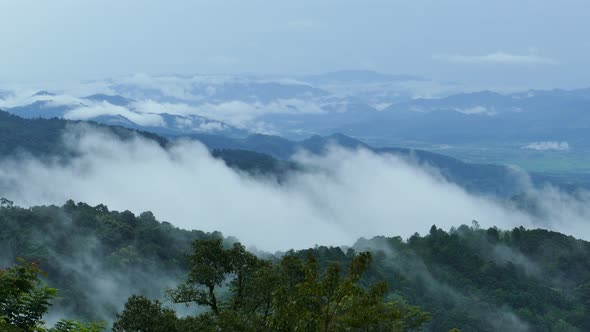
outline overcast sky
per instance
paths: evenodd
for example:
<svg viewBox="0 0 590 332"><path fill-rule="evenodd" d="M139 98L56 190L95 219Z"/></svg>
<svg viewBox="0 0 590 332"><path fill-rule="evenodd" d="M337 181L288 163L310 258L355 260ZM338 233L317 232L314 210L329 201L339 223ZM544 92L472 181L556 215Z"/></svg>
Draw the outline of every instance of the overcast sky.
<svg viewBox="0 0 590 332"><path fill-rule="evenodd" d="M305 74L348 69L369 69L391 74L410 74L486 87L575 87L590 86L590 1L559 0L421 1L385 1L307 0L279 1L247 0L219 1L168 0L164 1L80 0L1 0L0 5L0 83L94 79L136 73L222 73Z"/></svg>

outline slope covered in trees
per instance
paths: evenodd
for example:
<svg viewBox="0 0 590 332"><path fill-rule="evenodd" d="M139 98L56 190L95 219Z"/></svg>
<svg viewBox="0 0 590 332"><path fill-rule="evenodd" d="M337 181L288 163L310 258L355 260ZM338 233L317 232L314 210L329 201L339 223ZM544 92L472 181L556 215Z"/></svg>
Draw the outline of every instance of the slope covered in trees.
<svg viewBox="0 0 590 332"><path fill-rule="evenodd" d="M156 142L164 148L170 144L169 140L159 135L143 131L139 131L117 126L108 126L92 122L72 121L54 118L50 119L24 119L6 112L0 111L0 155L0 159L25 153L41 158L67 158L72 156L72 152L65 143L64 136L68 128L75 129L78 125L83 125L109 133L122 140L128 140L137 136ZM296 168L294 163L278 160L270 156L257 152L235 149L212 149L212 156L224 160L230 167L253 174L261 174L282 176L287 172Z"/></svg>
<svg viewBox="0 0 590 332"><path fill-rule="evenodd" d="M432 227L430 233L422 236L417 234L405 240L393 235L360 240L351 247L319 247L280 254L264 254L260 256L278 264L285 257L298 257L305 263L310 256L317 263L319 276L325 276L332 263L337 263L343 268L350 265L358 253L368 251L372 253L372 262L358 282L363 288L384 281L388 290L383 300L417 307L430 314L431 320L424 326L430 331L445 331L456 327L464 331L526 330L567 331L584 331L590 329L590 243L557 233L539 229L528 230L520 227L512 230L481 229L475 224L447 231ZM181 285L194 264L185 255L194 251L193 240L223 239L220 233L181 230L165 222L160 222L148 211L137 216L130 212L109 211L107 207L101 205L94 207L81 203L67 202L64 206L16 207L5 200L0 210L0 261L3 267L12 265L16 257L39 262L39 267L47 272L46 282L50 287L59 289L59 295L54 301L54 313L60 313L59 317L112 321L132 294L148 298L153 306L155 299L163 300L163 309L172 305L165 300L165 290ZM230 286L224 286L218 290L221 301L231 302ZM237 240L229 238L222 241L227 249Z"/></svg>
<svg viewBox="0 0 590 332"><path fill-rule="evenodd" d="M394 155L418 166L434 167L448 181L456 184L473 193L497 196L504 198L519 194L524 190L522 183L523 176L527 173L506 165L470 163L442 154L423 150L397 147L372 147L354 138L341 134L334 134L327 136L320 136L316 135L300 141L289 140L279 136L255 134L242 138L234 138L216 135L202 134L195 134L186 136L199 141L212 150L219 149L246 150L268 155L280 160L287 160L301 151L306 151L316 154L326 153L330 147L338 146L349 149L365 149L381 155ZM580 188L590 188L590 181L588 176L565 174L530 173L531 184L540 188L548 183L568 191L574 191Z"/></svg>
<svg viewBox="0 0 590 332"><path fill-rule="evenodd" d="M64 131L67 127L85 122L73 121L68 121L55 118L51 119L24 119L6 112L0 111L0 156L5 156L20 152L27 152L36 156L59 156L63 154L66 149L63 143L63 137ZM165 145L168 142L163 138L154 134L126 129L127 128L100 125L95 123L86 123L88 125L108 131L120 139L130 139L135 134L157 142L161 145Z"/></svg>
<svg viewBox="0 0 590 332"><path fill-rule="evenodd" d="M358 249L376 248L377 252L372 277L387 280L396 294L429 311L433 317L430 327L436 331L458 326L464 331L501 330L570 331L582 331L590 329L590 307L587 300L590 277L590 243L557 233L540 229L527 230L521 227L506 232L494 228L480 229L475 222L472 227L462 226L449 232L433 227L427 236L415 235L404 241L398 237L378 237L371 240L360 240L354 247Z"/></svg>
<svg viewBox="0 0 590 332"><path fill-rule="evenodd" d="M321 269L316 258L310 254L305 261L292 254L285 255L276 263L258 258L238 243L224 249L221 239L195 241L188 256L189 270L187 281L168 291L168 295L172 302L203 305L210 309L206 312L179 318L170 308L163 308L159 301L153 302L142 296L131 296L114 324L114 331L163 331L325 331L366 330L408 331L420 328L430 317L415 307L392 301L383 301L388 288L383 281L366 286L359 283L371 262L371 254L367 252L351 255L348 267L343 272L341 263L332 262L327 269ZM226 295L219 291L221 287L226 287Z"/></svg>
<svg viewBox="0 0 590 332"><path fill-rule="evenodd" d="M105 322L93 322L87 323L75 320L62 319L49 328L45 325L43 318L57 293L57 289L46 286L39 277L43 272L35 262L25 262L21 260L11 267L0 269L0 331L7 332L26 332L30 331L41 332L99 332L105 329Z"/></svg>
<svg viewBox="0 0 590 332"><path fill-rule="evenodd" d="M36 207L29 209L18 208L5 204L0 213L0 261L8 266L15 258L20 257L28 261L39 261L41 269L47 272L47 280L50 285L60 290L58 298L53 302L57 312L69 312L72 316L90 319L107 319L118 310L118 305L134 292L154 297L160 297L162 286L173 285L186 269L184 255L190 248L192 240L222 236L216 233L210 234L199 231L186 231L178 229L165 222L159 223L149 211L138 216L128 211L120 212L110 211L104 206L92 207L82 203L76 204L70 201L61 207L52 206Z"/></svg>

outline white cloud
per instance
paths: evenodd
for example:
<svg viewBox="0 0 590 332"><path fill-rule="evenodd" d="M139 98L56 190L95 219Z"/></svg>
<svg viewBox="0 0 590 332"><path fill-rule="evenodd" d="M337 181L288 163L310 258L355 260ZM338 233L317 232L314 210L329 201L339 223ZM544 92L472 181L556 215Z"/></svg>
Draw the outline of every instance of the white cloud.
<svg viewBox="0 0 590 332"><path fill-rule="evenodd" d="M90 87L98 87L98 92L125 97L131 101L129 105L120 106L88 100L70 93L59 93L55 95L34 95L39 89L29 88L12 91L0 101L0 108L9 108L31 104L37 101L45 102L47 107L65 106L69 108L64 117L71 120L88 120L101 115L120 115L139 125L146 126L154 126L165 125L160 115L164 113L185 116L199 116L218 121L241 129L268 134L278 134L275 128L259 117L269 114L296 114L323 113L330 101L312 98L283 98L263 102L254 100L248 101L235 99L217 100L214 94L227 83L248 84L250 78L218 75L211 76L199 75L189 77L173 76L151 76L144 73L115 79L109 83L102 84L94 82L88 83ZM256 82L271 82L279 84L288 84L301 85L300 82L283 79L272 80L256 79ZM198 127L198 131L208 131L225 126L221 124L209 124ZM85 92L84 96L93 94L86 88L72 89L78 92ZM177 124L186 129L187 119ZM103 88L109 84L115 91ZM336 105L332 111L338 111L340 106Z"/></svg>
<svg viewBox="0 0 590 332"><path fill-rule="evenodd" d="M444 54L434 55L433 58L447 61L455 63L480 64L505 64L520 65L543 64L547 64L554 65L559 63L558 61L550 58L544 57L534 54L523 55L506 53L504 52L497 52L483 55L465 55L453 54L455 55Z"/></svg>
<svg viewBox="0 0 590 332"><path fill-rule="evenodd" d="M28 88L21 89L16 89L10 92L4 99L0 99L0 107L5 108L9 108L31 104L40 101L45 102L48 107L63 106L80 105L84 102L80 99L68 94L43 95L35 95L40 89Z"/></svg>
<svg viewBox="0 0 590 332"><path fill-rule="evenodd" d="M470 115L482 115L493 116L497 114L497 113L492 107L491 109L487 107L483 106L473 106L475 107L461 108L455 108L454 110L460 113Z"/></svg>
<svg viewBox="0 0 590 332"><path fill-rule="evenodd" d="M64 119L75 120L89 120L100 116L115 115L121 115L134 123L141 126L162 126L165 124L161 116L157 114L141 113L134 112L124 107L116 105L113 105L105 101L89 105L87 106L83 106L67 111L64 115Z"/></svg>
<svg viewBox="0 0 590 332"><path fill-rule="evenodd" d="M380 111L384 110L393 104L391 103L386 102L382 103L378 103L373 105L370 105L377 110Z"/></svg>
<svg viewBox="0 0 590 332"><path fill-rule="evenodd" d="M196 106L183 103L174 103L160 102L152 100L137 101L132 106L138 113L155 113L153 114L164 113L187 116L190 115L196 115L219 121L225 122L236 127L243 128L250 127L255 118L262 113L256 103L252 104L240 101L233 101L214 104L207 103Z"/></svg>
<svg viewBox="0 0 590 332"><path fill-rule="evenodd" d="M134 74L136 75L125 76L112 80L113 89L119 93L128 97L141 100L149 98L153 98L153 93L158 92L167 97L190 101L202 100L203 96L196 95L191 92L191 85L194 80L190 78L171 75L165 76L154 76L146 74ZM198 79L205 80L213 79L214 78L196 76ZM224 80L226 77L219 77L218 80Z"/></svg>
<svg viewBox="0 0 590 332"><path fill-rule="evenodd" d="M54 96L32 96L40 88L23 90L18 95L13 94L0 101L0 107L9 107L29 104L37 100L51 101L50 106L65 105L79 110L70 114L70 118L83 119L88 118L80 108L80 103L93 107L93 102L82 98L97 93L123 96L132 102L125 107L131 112L159 114L164 113L187 116L196 115L219 121L241 129L268 134L278 134L281 125L274 126L272 121L264 116L270 114L313 114L345 111L349 104L351 95L374 100L368 103L384 108L393 101L414 96L414 92L430 85L437 85L433 81L395 82L384 84L349 84L319 87L328 89L328 94L303 94L311 86L307 83L283 77L267 76L197 75L161 75L135 74L104 81L87 82L75 85ZM281 85L281 98L274 97L266 89L265 84ZM233 94L234 89L248 88L251 93ZM131 118L143 120L143 116L126 113ZM146 121L156 121L157 117L150 115ZM407 84L420 84L420 87L404 86ZM118 114L125 116L122 109L118 109ZM292 95L287 92L293 86Z"/></svg>
<svg viewBox="0 0 590 332"><path fill-rule="evenodd" d="M223 122L235 127L257 131L261 125L257 119L261 116L266 114L281 113L286 113L290 114L297 113L303 114L314 113L316 114L326 112L322 107L312 101L308 101L301 99L280 99L270 103L250 102L252 103L236 100L218 103L207 103L196 105L191 105L184 103L177 103L159 102L150 99L136 102L130 106L137 112L142 113L166 113L178 115L196 115Z"/></svg>
<svg viewBox="0 0 590 332"><path fill-rule="evenodd" d="M199 125L195 127L191 129L196 132L207 133L223 131L226 127L223 123L217 122L202 122L204 123L199 123Z"/></svg>
<svg viewBox="0 0 590 332"><path fill-rule="evenodd" d="M147 113L160 114L165 113L179 115L198 115L195 107L191 105L184 103L180 103L160 102L150 99L133 102L130 106L132 108L139 113Z"/></svg>
<svg viewBox="0 0 590 332"><path fill-rule="evenodd" d="M564 142L552 141L544 141L540 142L534 142L522 147L523 149L527 149L543 151L550 150L562 151L566 151L570 149L568 142L562 141Z"/></svg>
<svg viewBox="0 0 590 332"><path fill-rule="evenodd" d="M282 184L237 173L209 155L202 145L192 142L181 143L166 151L156 144L139 139L124 143L102 133L74 131L67 141L79 155L67 165L43 162L35 159L0 163L0 196L8 197L23 205L62 204L69 198L95 204L106 203L111 209L128 210L138 213L150 209L159 218L181 227L208 231L219 230L228 235L234 235L247 244L267 250L309 247L318 244L334 245L351 244L360 236L389 235L409 236L415 232L426 233L432 224L445 228L477 220L485 227L495 225L505 229L520 225L531 227L535 224L535 218L502 206L493 201L468 194L462 189L443 180L435 174L393 156L379 156L367 151L348 151L337 149L322 157L300 155L297 160L314 171L292 175ZM590 213L589 204L556 192L551 196L539 195L551 208L543 226L563 230L580 237L588 238L590 230L586 221Z"/></svg>

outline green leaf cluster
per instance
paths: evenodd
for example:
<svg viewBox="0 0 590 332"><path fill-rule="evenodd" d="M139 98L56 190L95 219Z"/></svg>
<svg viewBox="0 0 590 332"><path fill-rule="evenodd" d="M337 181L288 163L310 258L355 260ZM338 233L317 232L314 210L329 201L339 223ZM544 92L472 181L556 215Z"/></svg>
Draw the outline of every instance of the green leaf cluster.
<svg viewBox="0 0 590 332"><path fill-rule="evenodd" d="M159 301L151 301L143 297L132 296L114 324L116 332L147 331L344 331L354 330L377 331L406 331L418 328L429 319L428 315L417 308L391 301L385 301L387 286L383 283L375 283L365 287L359 282L371 263L371 254L366 252L355 254L345 272L339 263L330 264L327 269L321 269L317 260L311 254L305 261L290 253L276 262L259 259L237 242L227 249L220 239L195 241L188 257L189 271L187 281L176 288L168 290L169 297L175 303L195 304L208 307L208 312L178 319L172 310L164 307Z"/></svg>

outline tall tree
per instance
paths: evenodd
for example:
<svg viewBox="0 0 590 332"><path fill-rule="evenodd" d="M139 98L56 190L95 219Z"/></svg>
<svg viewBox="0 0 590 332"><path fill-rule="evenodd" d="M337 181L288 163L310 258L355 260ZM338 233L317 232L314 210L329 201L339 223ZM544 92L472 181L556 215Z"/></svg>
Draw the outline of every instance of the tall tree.
<svg viewBox="0 0 590 332"><path fill-rule="evenodd" d="M381 282L362 287L361 280L371 262L371 254L366 252L355 255L345 272L338 263L333 263L323 270L316 259L311 254L305 262L293 255L285 255L278 264L259 259L238 243L226 249L221 240L201 240L193 243L192 252L188 255L189 269L188 281L167 293L175 303L192 303L208 306L211 310L195 319L188 319L201 329L259 331L295 331L299 330L326 331L337 331L350 329L405 330L417 328L430 318L416 308L394 302L384 302L387 285ZM225 290L226 296L222 295L221 289Z"/></svg>
<svg viewBox="0 0 590 332"><path fill-rule="evenodd" d="M20 262L12 267L0 269L0 326L4 327L9 326L19 328L25 331L33 331L40 328L44 324L42 317L47 311L50 305L50 300L54 298L57 294L57 290L53 288L48 287L41 282L39 276L42 272L36 263L32 262L27 263L21 260Z"/></svg>

